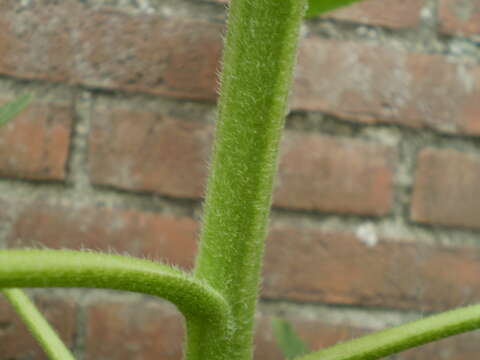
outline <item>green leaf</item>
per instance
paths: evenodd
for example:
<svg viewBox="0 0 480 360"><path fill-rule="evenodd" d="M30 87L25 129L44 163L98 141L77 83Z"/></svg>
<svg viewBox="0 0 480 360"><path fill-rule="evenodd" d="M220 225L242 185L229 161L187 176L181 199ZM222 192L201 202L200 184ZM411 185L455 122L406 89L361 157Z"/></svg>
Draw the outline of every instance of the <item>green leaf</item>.
<svg viewBox="0 0 480 360"><path fill-rule="evenodd" d="M272 327L273 333L276 339L278 344L282 351L285 357L289 360L306 354L310 351L306 344L297 336L293 328L290 323L284 320L277 318L272 318Z"/></svg>
<svg viewBox="0 0 480 360"><path fill-rule="evenodd" d="M309 6L305 17L313 17L320 14L342 7L352 4L360 0L309 0Z"/></svg>
<svg viewBox="0 0 480 360"><path fill-rule="evenodd" d="M1 106L0 107L0 126L6 123L16 116L27 106L31 99L31 94L26 94L16 98L16 99Z"/></svg>

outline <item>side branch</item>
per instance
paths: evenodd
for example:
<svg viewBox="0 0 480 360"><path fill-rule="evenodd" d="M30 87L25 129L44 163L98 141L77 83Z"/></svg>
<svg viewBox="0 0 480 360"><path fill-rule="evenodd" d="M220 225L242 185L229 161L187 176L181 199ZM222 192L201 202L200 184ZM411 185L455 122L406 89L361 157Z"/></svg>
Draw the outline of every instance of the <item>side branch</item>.
<svg viewBox="0 0 480 360"><path fill-rule="evenodd" d="M6 298L17 312L24 322L27 327L31 332L34 337L39 343L51 360L74 360L73 356L66 345L62 341L54 330L43 316L38 310L34 304L22 290L18 289L4 289L0 291L3 292Z"/></svg>
<svg viewBox="0 0 480 360"><path fill-rule="evenodd" d="M384 330L321 350L296 359L297 360L374 360L417 346L447 337L480 328L480 305L474 305L441 313L389 329Z"/></svg>
<svg viewBox="0 0 480 360"><path fill-rule="evenodd" d="M230 312L228 304L220 294L208 285L180 270L156 262L124 256L76 251L54 250L0 250L0 288L65 287L97 288L121 290L136 292L157 296L174 303L187 319L207 320L211 325L228 328L230 321Z"/></svg>

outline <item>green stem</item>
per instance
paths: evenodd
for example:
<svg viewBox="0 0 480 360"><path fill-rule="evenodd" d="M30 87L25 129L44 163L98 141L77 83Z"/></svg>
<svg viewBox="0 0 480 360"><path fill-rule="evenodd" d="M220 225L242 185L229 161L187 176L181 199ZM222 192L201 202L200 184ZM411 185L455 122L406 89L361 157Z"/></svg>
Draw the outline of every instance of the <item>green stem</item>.
<svg viewBox="0 0 480 360"><path fill-rule="evenodd" d="M221 295L207 284L200 281L177 269L155 262L123 256L75 251L53 250L0 250L0 288L27 287L75 287L112 289L138 292L164 298L175 304L189 322L202 329L204 333L210 336L228 335L231 323L230 307Z"/></svg>
<svg viewBox="0 0 480 360"><path fill-rule="evenodd" d="M473 305L466 307L449 311L421 319L416 321L392 328L376 332L363 337L339 344L329 348L318 351L296 359L297 360L372 360L377 359L417 346L453 335L473 330L480 328L480 305Z"/></svg>
<svg viewBox="0 0 480 360"><path fill-rule="evenodd" d="M258 290L265 237L280 138L283 127L298 42L300 24L306 8L306 0L232 0L230 3L218 113L215 142L205 204L199 251L196 261L195 276L206 281L223 295L231 306L234 322L234 333L228 344L218 347L225 349L226 355L217 359L246 360L251 358L252 328ZM198 351L198 329L190 327L187 348L192 350L188 360L206 359Z"/></svg>
<svg viewBox="0 0 480 360"><path fill-rule="evenodd" d="M23 291L19 289L3 289L2 291L7 299L22 319L32 334L34 336L51 360L74 360L73 356L69 350L59 337L55 331L46 320L33 303Z"/></svg>

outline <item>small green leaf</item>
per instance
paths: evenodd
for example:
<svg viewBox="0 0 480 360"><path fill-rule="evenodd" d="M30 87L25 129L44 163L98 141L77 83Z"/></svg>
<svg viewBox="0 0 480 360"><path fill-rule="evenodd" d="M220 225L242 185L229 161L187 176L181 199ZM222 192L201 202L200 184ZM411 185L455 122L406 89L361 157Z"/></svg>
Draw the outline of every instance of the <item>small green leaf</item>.
<svg viewBox="0 0 480 360"><path fill-rule="evenodd" d="M309 0L309 6L305 17L311 17L342 7L352 4L360 0Z"/></svg>
<svg viewBox="0 0 480 360"><path fill-rule="evenodd" d="M276 339L278 344L287 360L293 359L300 356L304 355L310 352L309 348L307 346L296 334L293 328L290 323L284 320L277 318L272 318L272 327L273 333Z"/></svg>
<svg viewBox="0 0 480 360"><path fill-rule="evenodd" d="M1 106L0 107L0 126L6 123L16 116L27 106L31 99L31 94L26 94L16 98L16 99Z"/></svg>

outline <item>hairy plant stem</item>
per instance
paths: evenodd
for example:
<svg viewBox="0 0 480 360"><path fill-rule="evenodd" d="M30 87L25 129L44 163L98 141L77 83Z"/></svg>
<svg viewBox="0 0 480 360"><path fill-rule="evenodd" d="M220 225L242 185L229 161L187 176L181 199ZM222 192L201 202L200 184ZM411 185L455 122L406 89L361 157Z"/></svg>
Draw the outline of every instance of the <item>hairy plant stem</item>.
<svg viewBox="0 0 480 360"><path fill-rule="evenodd" d="M175 304L185 317L188 323L203 329L206 335L210 337L220 337L229 334L232 322L230 308L224 298L210 286L198 279L194 278L180 270L155 262L123 256L75 251L53 250L0 250L0 288L27 287L70 287L99 288L132 291L157 296L168 300Z"/></svg>
<svg viewBox="0 0 480 360"><path fill-rule="evenodd" d="M462 333L480 328L480 304L470 306L445 312L431 316L399 326L377 332L306 355L302 357L296 358L296 360L375 360L411 348L450 336Z"/></svg>
<svg viewBox="0 0 480 360"><path fill-rule="evenodd" d="M1 291L12 306L16 311L32 334L38 342L50 359L55 360L74 360L73 356L67 347L58 336L56 332L38 310L34 304L22 290L18 289L3 289Z"/></svg>
<svg viewBox="0 0 480 360"><path fill-rule="evenodd" d="M232 0L230 4L222 74L215 141L207 190L200 243L194 274L197 278L204 280L223 295L231 307L234 323L233 333L230 338L212 339L202 336L202 330L192 326L188 326L187 347L187 360L205 360L201 348L214 347L219 349L218 355L207 359L248 360L252 355L252 328L258 292L266 231L279 144L281 136L295 61L300 27L306 6L307 0Z"/></svg>

